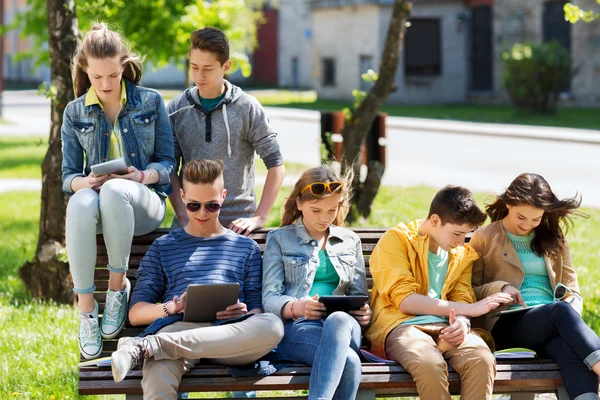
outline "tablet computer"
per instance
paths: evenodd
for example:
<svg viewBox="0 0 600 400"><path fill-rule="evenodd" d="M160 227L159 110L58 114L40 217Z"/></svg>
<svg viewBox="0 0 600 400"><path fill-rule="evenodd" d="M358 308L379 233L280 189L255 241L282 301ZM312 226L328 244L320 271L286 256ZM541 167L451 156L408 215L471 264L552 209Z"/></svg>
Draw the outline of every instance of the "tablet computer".
<svg viewBox="0 0 600 400"><path fill-rule="evenodd" d="M226 284L189 284L187 290L187 298L185 307L183 320L189 322L212 322L216 320L216 313L224 310L228 307L237 303L239 295L240 283L228 283Z"/></svg>
<svg viewBox="0 0 600 400"><path fill-rule="evenodd" d="M118 174L120 175L128 173L128 168L123 157L111 160L90 166L92 171L96 177L105 175L114 174Z"/></svg>
<svg viewBox="0 0 600 400"><path fill-rule="evenodd" d="M509 309L493 313L491 317L499 317L507 315L512 315L520 313L540 306L541 305L536 305L534 306L520 307L512 309Z"/></svg>
<svg viewBox="0 0 600 400"><path fill-rule="evenodd" d="M351 310L358 310L368 302L369 297L365 295L349 295L345 296L341 295L332 295L328 296L320 296L318 301L324 304L327 309L327 314L330 314L334 312L339 311L347 312Z"/></svg>

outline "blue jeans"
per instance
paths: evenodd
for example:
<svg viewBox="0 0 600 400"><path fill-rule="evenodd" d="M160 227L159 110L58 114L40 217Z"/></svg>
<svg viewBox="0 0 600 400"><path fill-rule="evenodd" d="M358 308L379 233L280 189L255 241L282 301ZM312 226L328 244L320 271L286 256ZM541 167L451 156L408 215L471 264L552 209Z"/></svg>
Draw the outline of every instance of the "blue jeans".
<svg viewBox="0 0 600 400"><path fill-rule="evenodd" d="M355 399L361 376L361 362L358 354L360 350L361 340L361 328L357 321L347 313L341 312L334 312L325 319L315 320L300 319L295 321L287 321L284 326L285 330L283 339L277 348L276 357L279 361L289 361L306 364L313 367L311 372L309 388L309 400L328 400L333 399L340 400Z"/></svg>
<svg viewBox="0 0 600 400"><path fill-rule="evenodd" d="M594 331L586 325L579 314L566 302L558 301L520 313L501 317L495 325L491 332L498 350L513 347L526 347L551 358L559 365L565 387L571 399L586 393L598 393L599 376L590 369L594 364L600 361L600 340Z"/></svg>

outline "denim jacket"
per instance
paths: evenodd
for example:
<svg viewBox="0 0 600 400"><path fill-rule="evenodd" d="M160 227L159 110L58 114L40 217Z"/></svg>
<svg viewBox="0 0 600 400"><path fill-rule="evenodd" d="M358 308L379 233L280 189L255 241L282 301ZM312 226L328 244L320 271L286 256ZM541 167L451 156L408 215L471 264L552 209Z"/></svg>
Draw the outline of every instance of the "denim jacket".
<svg viewBox="0 0 600 400"><path fill-rule="evenodd" d="M139 86L124 78L126 83L127 101L119 115L118 119L126 154L123 155L128 165L133 166L140 170L155 169L159 174L159 182L151 186L159 195L166 197L172 190L170 176L175 164L173 137L165 106L161 96L157 91ZM111 123L99 104L85 106L86 93L67 105L64 112L61 134L63 159L62 170L63 192L73 194L71 183L74 178L89 175L91 171L90 166L107 161L110 141Z"/></svg>
<svg viewBox="0 0 600 400"><path fill-rule="evenodd" d="M264 311L272 313L283 319L281 312L284 305L291 300L305 298L311 289L319 262L318 252L319 252L318 242L309 235L300 217L295 224L286 226L270 232L267 237L266 245L263 255L263 283L262 300ZM337 295L368 295L364 261L360 239L354 232L348 229L331 225L325 249L340 279L339 284L332 294Z"/></svg>

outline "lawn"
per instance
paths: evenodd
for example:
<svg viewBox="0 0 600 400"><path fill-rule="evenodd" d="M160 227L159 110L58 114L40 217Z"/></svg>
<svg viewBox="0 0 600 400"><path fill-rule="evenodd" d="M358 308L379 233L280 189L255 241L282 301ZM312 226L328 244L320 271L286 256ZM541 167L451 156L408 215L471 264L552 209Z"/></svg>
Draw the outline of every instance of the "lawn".
<svg viewBox="0 0 600 400"><path fill-rule="evenodd" d="M17 178L41 178L41 164L44 156L47 150L48 138L26 137L4 137L0 136L0 179Z"/></svg>
<svg viewBox="0 0 600 400"><path fill-rule="evenodd" d="M40 303L30 299L17 274L18 267L34 255L38 225L40 200L37 192L0 194L0 234L4 238L0 244L0 352L3 356L0 363L0 398L49 399L76 399L78 350L76 341L77 313L72 307ZM575 230L568 235L583 294L586 300L584 318L596 331L600 333L600 288L596 285L600 278L600 271L595 267L596 261L600 256L600 244L596 239L600 234L600 228L595 222L600 216L600 210L585 209L591 218L577 220ZM384 187L376 199L372 216L362 226L392 226L398 221L405 221L426 215L429 202L436 190L425 187L401 188ZM268 221L268 225L277 227L284 195L290 190L286 187L279 195L276 205ZM481 205L488 195L479 193L475 196ZM118 396L105 396L100 399L123 399ZM170 216L165 219L163 226L169 226ZM192 396L200 399L200 393Z"/></svg>

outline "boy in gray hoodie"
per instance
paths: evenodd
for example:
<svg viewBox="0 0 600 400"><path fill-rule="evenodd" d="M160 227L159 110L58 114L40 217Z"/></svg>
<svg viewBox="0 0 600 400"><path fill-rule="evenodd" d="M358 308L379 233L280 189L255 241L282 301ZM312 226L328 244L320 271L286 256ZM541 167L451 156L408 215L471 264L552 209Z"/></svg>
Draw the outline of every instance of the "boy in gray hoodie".
<svg viewBox="0 0 600 400"><path fill-rule="evenodd" d="M181 227L189 222L179 193L180 179L176 176L180 166L193 159L219 159L224 161L224 182L227 189L227 196L221 209L220 222L237 233L248 235L252 231L262 227L275 201L285 174L285 170L276 135L269 124L263 108L257 100L226 80L224 76L231 68L228 39L222 31L214 28L204 28L191 33L190 66L190 75L196 86L187 89L168 104L168 111L174 137L176 168L172 177L173 193L169 198ZM263 193L257 208L255 198L255 151L260 156L268 170Z"/></svg>

